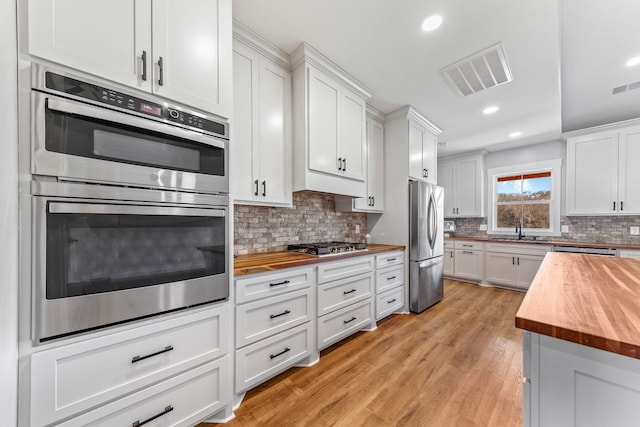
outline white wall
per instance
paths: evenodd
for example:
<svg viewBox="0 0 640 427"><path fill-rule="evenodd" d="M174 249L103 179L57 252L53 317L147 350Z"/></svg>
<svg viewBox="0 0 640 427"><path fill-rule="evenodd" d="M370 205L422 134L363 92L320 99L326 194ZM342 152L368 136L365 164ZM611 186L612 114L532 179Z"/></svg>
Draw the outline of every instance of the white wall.
<svg viewBox="0 0 640 427"><path fill-rule="evenodd" d="M17 374L18 340L17 336L18 282L18 221L17 217L18 211L17 155L18 151L17 136L17 94L16 1L0 1L0 184L0 255L0 319L0 424L10 426L17 425Z"/></svg>

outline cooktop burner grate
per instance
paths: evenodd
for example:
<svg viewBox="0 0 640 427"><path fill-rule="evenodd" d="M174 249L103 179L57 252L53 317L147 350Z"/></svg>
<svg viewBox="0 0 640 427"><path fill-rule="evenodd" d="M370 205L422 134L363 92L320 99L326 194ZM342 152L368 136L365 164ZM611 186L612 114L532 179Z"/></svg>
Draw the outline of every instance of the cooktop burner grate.
<svg viewBox="0 0 640 427"><path fill-rule="evenodd" d="M314 255L327 255L338 254L362 250L366 249L366 243L338 242L330 241L332 242L325 242L302 244L292 244L288 245L287 250L294 251Z"/></svg>

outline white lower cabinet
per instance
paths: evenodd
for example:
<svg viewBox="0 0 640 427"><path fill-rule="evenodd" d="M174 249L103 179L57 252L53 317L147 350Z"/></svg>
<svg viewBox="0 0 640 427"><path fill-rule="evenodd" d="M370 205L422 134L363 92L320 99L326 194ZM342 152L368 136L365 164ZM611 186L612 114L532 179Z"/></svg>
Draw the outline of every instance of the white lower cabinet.
<svg viewBox="0 0 640 427"><path fill-rule="evenodd" d="M444 241L444 250L443 261L444 265L443 272L444 275L450 277L454 276L454 257L455 251L454 246L454 242L450 241Z"/></svg>
<svg viewBox="0 0 640 427"><path fill-rule="evenodd" d="M315 289L315 273L313 267L287 269L274 273L241 276L235 280L236 306L235 393L241 393L288 369L313 353L314 349Z"/></svg>
<svg viewBox="0 0 640 427"><path fill-rule="evenodd" d="M455 241L454 268L453 276L457 278L478 282L482 282L484 275L484 251L482 242L462 241Z"/></svg>
<svg viewBox="0 0 640 427"><path fill-rule="evenodd" d="M618 257L629 258L640 258L640 250L620 249L618 249Z"/></svg>
<svg viewBox="0 0 640 427"><path fill-rule="evenodd" d="M332 262L323 263L318 265L317 308L317 349L321 350L362 329L370 329L375 328L375 322L373 308L374 272L373 273L374 258L370 256L363 256Z"/></svg>
<svg viewBox="0 0 640 427"><path fill-rule="evenodd" d="M230 317L228 303L217 307L182 316L135 327L34 353L31 358L30 426L41 426L53 424L97 408L95 417L87 415L86 420L111 419L112 411L117 411L162 392L162 388L149 386L165 381L180 382L175 376L217 359L216 366L226 372L231 368L229 358L223 358L230 352L229 331ZM219 382L216 389L220 391L219 407L231 404L231 379L225 375L214 380ZM183 416L196 421L216 411L208 404L199 408L192 406L179 413ZM183 396L177 392L173 395L179 400L189 399L189 395ZM177 425L190 424L180 422L175 413L169 419L174 419ZM126 405L113 402L126 397ZM193 374L193 378L209 374L202 372ZM188 415L195 413L203 415L197 419ZM133 423L138 418L134 417L129 423ZM70 421L71 425L76 425L76 421ZM171 405L170 398L165 406ZM115 403L104 406L108 402Z"/></svg>
<svg viewBox="0 0 640 427"><path fill-rule="evenodd" d="M487 243L486 248L485 257L486 261L485 276L485 280L489 283L526 290L530 285L534 278L547 252L551 251L551 247L544 245L511 244L491 243Z"/></svg>
<svg viewBox="0 0 640 427"><path fill-rule="evenodd" d="M380 320L396 311L403 310L405 305L404 254L402 251L395 251L376 256L376 299L376 320Z"/></svg>
<svg viewBox="0 0 640 427"><path fill-rule="evenodd" d="M66 427L79 426L109 427L119 425L125 426L130 425L136 426L155 421L152 425L173 426L193 426L224 407L231 400L231 388L224 385L230 382L230 357L226 356L220 359L198 367L177 376L119 400L108 404L58 425Z"/></svg>

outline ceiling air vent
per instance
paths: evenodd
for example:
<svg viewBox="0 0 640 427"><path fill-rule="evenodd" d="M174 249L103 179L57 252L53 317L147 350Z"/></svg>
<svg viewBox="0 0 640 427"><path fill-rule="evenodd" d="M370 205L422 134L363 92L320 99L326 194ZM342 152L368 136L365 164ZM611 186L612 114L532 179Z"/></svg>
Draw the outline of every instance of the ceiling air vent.
<svg viewBox="0 0 640 427"><path fill-rule="evenodd" d="M495 45L464 59L441 70L448 80L452 82L464 97L488 88L512 81L513 77L508 66L502 43L499 43Z"/></svg>
<svg viewBox="0 0 640 427"><path fill-rule="evenodd" d="M626 85L621 86L613 88L612 94L614 95L628 91L629 91L640 88L640 81L635 81L637 82L630 83Z"/></svg>

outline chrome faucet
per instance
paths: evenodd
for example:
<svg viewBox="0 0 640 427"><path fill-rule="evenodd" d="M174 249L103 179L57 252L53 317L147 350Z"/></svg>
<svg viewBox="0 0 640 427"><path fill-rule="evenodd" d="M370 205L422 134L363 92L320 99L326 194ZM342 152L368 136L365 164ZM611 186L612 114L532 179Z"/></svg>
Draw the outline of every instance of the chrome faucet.
<svg viewBox="0 0 640 427"><path fill-rule="evenodd" d="M525 236L522 231L522 225L523 227L522 220L523 219L519 219L517 224L515 232L518 233L518 240L520 240Z"/></svg>

